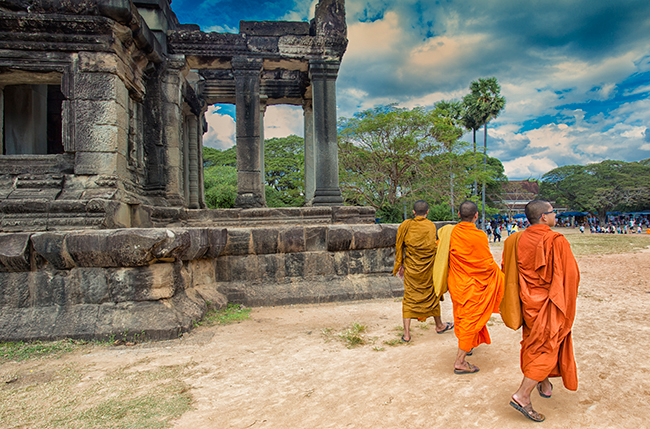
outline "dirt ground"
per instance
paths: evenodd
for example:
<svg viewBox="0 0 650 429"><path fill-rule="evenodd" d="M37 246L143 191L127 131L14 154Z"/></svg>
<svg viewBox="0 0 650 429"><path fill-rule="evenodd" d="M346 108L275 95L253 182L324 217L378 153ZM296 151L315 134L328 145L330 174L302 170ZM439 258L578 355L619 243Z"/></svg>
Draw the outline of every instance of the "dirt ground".
<svg viewBox="0 0 650 429"><path fill-rule="evenodd" d="M412 343L391 346L400 335L401 302L392 299L357 302L261 308L253 308L250 319L231 326L199 327L179 340L120 347L97 347L85 352L65 355L59 359L42 360L38 369L45 372L73 362L82 370L81 379L100 378L127 364L138 370L188 364L183 381L189 385L194 408L173 422L176 428L405 428L446 427L519 428L532 423L507 404L520 382L519 355L520 332L508 329L495 314L488 325L493 344L479 346L468 360L481 368L479 374L454 375L453 364L457 343L452 331L438 335L433 324L414 322ZM573 341L579 373L579 391L568 392L557 378L552 398L546 400L533 393L533 406L547 417L545 426L556 428L649 428L650 364L645 354L650 342L650 249L633 254L578 257L581 279ZM367 344L348 349L338 335L354 323L364 325ZM7 363L0 368L1 373L20 373L22 363ZM444 321L453 320L449 298L442 303ZM501 247L495 244L493 251L500 262Z"/></svg>

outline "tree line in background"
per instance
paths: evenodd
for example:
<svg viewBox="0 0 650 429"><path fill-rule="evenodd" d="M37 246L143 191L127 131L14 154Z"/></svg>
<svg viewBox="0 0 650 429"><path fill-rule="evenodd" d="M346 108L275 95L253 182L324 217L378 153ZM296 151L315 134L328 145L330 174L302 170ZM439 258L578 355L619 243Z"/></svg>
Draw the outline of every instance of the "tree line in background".
<svg viewBox="0 0 650 429"><path fill-rule="evenodd" d="M455 206L468 197L479 201L479 185L484 184L483 194L498 194L502 182L507 180L503 166L498 159L485 156L476 150L476 130L485 127L484 142L487 142L487 123L499 114L505 104L495 77L472 82L469 94L460 101L440 101L430 110L421 108L405 109L393 105L377 107L339 120L339 158L340 186L347 204L374 206L377 210L377 216L385 222L402 222L405 209L409 214L413 202L422 198L431 204L430 216L431 220L452 220ZM265 173L267 206L271 207L300 206L304 204L304 146L302 138L295 136L265 140ZM204 179L207 205L211 208L233 208L236 195L236 148L221 151L205 147L204 152ZM473 130L473 144L459 140L465 132ZM493 203L488 201L488 214L498 212Z"/></svg>
<svg viewBox="0 0 650 429"><path fill-rule="evenodd" d="M607 211L620 211L624 212L646 210L650 207L650 158L636 162L628 162L608 160L597 163L585 165L569 165L556 168L543 175L540 182L540 193L543 198L554 201L556 207L565 207L569 210L587 212L596 214L601 223L605 221Z"/></svg>

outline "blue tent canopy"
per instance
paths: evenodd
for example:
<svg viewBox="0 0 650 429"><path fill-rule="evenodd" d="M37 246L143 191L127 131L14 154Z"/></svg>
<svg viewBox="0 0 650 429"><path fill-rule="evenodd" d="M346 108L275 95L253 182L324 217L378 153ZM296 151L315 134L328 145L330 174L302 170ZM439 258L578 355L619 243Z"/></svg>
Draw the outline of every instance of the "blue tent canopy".
<svg viewBox="0 0 650 429"><path fill-rule="evenodd" d="M587 212L565 212L557 214L557 217L582 216L587 216L590 214Z"/></svg>
<svg viewBox="0 0 650 429"><path fill-rule="evenodd" d="M518 219L525 218L526 216L525 214L521 213L514 215L513 218Z"/></svg>

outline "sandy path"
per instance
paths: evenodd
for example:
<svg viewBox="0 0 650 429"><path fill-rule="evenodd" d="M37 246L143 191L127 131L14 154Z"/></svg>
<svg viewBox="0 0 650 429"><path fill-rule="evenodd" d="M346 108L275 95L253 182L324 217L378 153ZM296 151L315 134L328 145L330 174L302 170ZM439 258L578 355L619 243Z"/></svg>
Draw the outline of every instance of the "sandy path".
<svg viewBox="0 0 650 429"><path fill-rule="evenodd" d="M453 361L457 344L453 333L436 334L434 325L414 323L412 344L390 347L383 342L399 338L401 307L400 301L389 299L324 305L308 305L253 309L249 320L234 325L196 329L179 340L139 345L134 347L99 347L87 354L73 354L44 364L50 366L73 360L89 372L87 376L95 379L131 362L135 369L189 363L191 368L185 381L191 386L195 409L183 415L174 425L179 428L402 428L449 427L518 428L531 423L507 404L521 379L518 361L520 332L509 331L495 314L489 327L493 345L481 345L469 360L482 369L477 375L453 375ZM537 410L547 415L547 427L631 428L648 427L650 394L650 363L644 358L650 339L650 252L632 254L582 257L579 262L582 275L574 337L580 384L577 392L566 391L557 378L552 399L542 399L535 393L532 401ZM335 335L355 322L367 326L367 336L375 343L348 349ZM443 303L443 320L451 320L451 305L449 299Z"/></svg>

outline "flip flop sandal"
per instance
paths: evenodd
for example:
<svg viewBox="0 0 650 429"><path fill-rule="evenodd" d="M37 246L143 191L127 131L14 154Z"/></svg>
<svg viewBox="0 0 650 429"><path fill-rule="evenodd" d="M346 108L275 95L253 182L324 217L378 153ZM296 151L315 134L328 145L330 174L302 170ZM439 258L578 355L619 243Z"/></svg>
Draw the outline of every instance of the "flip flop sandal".
<svg viewBox="0 0 650 429"><path fill-rule="evenodd" d="M545 420L545 416L535 411L532 407L532 403L525 406L523 406L517 402L514 398L511 398L510 405L520 412L525 416L531 420L537 422L541 422Z"/></svg>
<svg viewBox="0 0 650 429"><path fill-rule="evenodd" d="M436 330L437 334L441 334L450 330L454 328L454 324L452 323L447 322L445 328L441 331L437 331Z"/></svg>
<svg viewBox="0 0 650 429"><path fill-rule="evenodd" d="M404 343L409 343L411 340L412 339L406 340L403 335L401 337L401 341L406 342Z"/></svg>
<svg viewBox="0 0 650 429"><path fill-rule="evenodd" d="M544 398L550 398L551 396L551 394L547 395L542 392L541 383L541 382L537 384L537 389L540 396ZM551 393L553 390L553 386L551 382Z"/></svg>
<svg viewBox="0 0 650 429"><path fill-rule="evenodd" d="M479 372L479 368L473 365L468 363L469 369L456 369L455 367L454 372L456 374L470 374Z"/></svg>

